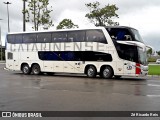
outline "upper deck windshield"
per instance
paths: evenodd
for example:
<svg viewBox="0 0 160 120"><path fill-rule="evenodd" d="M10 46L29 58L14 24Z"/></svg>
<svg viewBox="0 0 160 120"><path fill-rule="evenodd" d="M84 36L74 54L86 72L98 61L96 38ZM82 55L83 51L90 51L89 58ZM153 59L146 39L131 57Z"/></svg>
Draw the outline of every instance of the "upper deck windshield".
<svg viewBox="0 0 160 120"><path fill-rule="evenodd" d="M133 29L131 29L132 32L134 36L136 42L137 41L144 43L143 42L143 41L138 31L139 30Z"/></svg>
<svg viewBox="0 0 160 120"><path fill-rule="evenodd" d="M143 43L143 41L138 31L138 30L132 28L126 27L107 27L106 29L113 40L129 41L137 41Z"/></svg>

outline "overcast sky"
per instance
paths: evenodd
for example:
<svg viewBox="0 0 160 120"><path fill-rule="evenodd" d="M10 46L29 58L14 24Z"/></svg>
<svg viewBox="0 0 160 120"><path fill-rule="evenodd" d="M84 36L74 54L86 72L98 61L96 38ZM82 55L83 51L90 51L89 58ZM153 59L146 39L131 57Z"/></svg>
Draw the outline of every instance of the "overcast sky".
<svg viewBox="0 0 160 120"><path fill-rule="evenodd" d="M130 26L135 28L138 29L145 43L153 47L157 50L160 50L160 0L96 0L100 2L102 7L105 5L110 4L117 4L115 5L119 8L118 12L119 18L115 21L119 21L120 25ZM59 22L66 18L70 19L81 28L84 27L90 27L94 25L90 23L86 17L85 19L85 14L90 11L86 8L85 4L91 2L96 2L93 0L83 0L85 1L79 0L50 0L50 6L52 6L53 12L51 13L52 19L54 23L54 27L50 28L51 30L56 28ZM23 4L22 0L6 0L12 3L9 7L10 19L10 31L13 32L19 32L23 30L22 24L23 26L23 19L22 10ZM5 34L6 36L8 30L7 25L7 6L2 3L7 1L5 0L0 0L0 19L4 19L0 21L0 25L2 30L2 38L3 46L5 43ZM27 23L27 31L32 31L31 24Z"/></svg>

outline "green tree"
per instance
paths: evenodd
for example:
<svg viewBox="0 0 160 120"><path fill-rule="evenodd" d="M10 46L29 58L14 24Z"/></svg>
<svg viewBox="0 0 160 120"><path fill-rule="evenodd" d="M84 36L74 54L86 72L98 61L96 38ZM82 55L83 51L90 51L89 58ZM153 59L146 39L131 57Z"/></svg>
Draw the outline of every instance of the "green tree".
<svg viewBox="0 0 160 120"><path fill-rule="evenodd" d="M95 26L105 26L110 25L114 26L115 25L119 25L119 23L118 22L114 22L113 19L114 18L119 18L117 13L116 12L118 9L115 4L111 5L109 4L102 8L100 8L100 3L96 1L96 2L86 4L85 3L86 7L91 11L84 16L86 17L93 23L94 23Z"/></svg>
<svg viewBox="0 0 160 120"><path fill-rule="evenodd" d="M59 24L57 27L57 29L65 29L78 28L78 25L75 25L72 21L71 19L63 19Z"/></svg>
<svg viewBox="0 0 160 120"><path fill-rule="evenodd" d="M53 26L52 19L51 21L50 13L54 10L52 10L48 8L49 2L49 0L30 0L26 1L28 2L28 9L24 10L26 11L21 11L24 13L24 12L28 15L27 16L26 22L32 22L34 24L32 28L36 31L38 31L40 26L43 26L43 29L47 29L52 26ZM52 9L52 6L51 7Z"/></svg>
<svg viewBox="0 0 160 120"><path fill-rule="evenodd" d="M157 51L157 53L160 57L160 51Z"/></svg>
<svg viewBox="0 0 160 120"><path fill-rule="evenodd" d="M147 53L150 57L152 53L152 48L151 48L147 50Z"/></svg>

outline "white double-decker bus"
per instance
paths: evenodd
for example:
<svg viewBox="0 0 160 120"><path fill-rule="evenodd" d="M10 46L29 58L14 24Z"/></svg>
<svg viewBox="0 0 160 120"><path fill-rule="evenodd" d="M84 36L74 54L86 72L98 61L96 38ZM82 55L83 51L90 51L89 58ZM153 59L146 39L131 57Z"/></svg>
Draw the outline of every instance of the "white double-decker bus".
<svg viewBox="0 0 160 120"><path fill-rule="evenodd" d="M146 51L146 47L141 38L137 30L131 27L119 26L115 27L99 27L84 29L77 29L50 31L32 32L12 33L8 33L6 41L6 69L13 70L19 70L26 74L32 74L37 75L44 72L49 74L56 73L83 73L90 77L96 77L97 74L104 78L108 78L126 76L141 76L147 75L148 71Z"/></svg>

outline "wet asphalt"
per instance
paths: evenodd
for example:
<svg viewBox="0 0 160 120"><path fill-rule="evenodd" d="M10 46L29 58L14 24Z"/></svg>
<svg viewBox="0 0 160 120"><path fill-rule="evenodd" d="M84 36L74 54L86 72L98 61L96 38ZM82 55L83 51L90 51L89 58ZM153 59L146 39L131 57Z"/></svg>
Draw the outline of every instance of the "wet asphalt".
<svg viewBox="0 0 160 120"><path fill-rule="evenodd" d="M57 74L50 76L45 74L37 76L33 75L24 75L20 72L15 72L3 70L5 64L0 64L0 111L160 111L160 77L152 77L134 78L130 78L124 77L120 79L102 79L98 77L93 79L94 78L88 78L84 75L68 74ZM91 118L83 118L84 119L90 120ZM61 118L53 118L58 120ZM160 118L156 118L156 120L160 120ZM96 120L98 118L93 118L92 119ZM69 120L74 118L68 118ZM110 118L111 120L114 118ZM122 118L125 120L126 118ZM152 118L148 118L149 120Z"/></svg>

